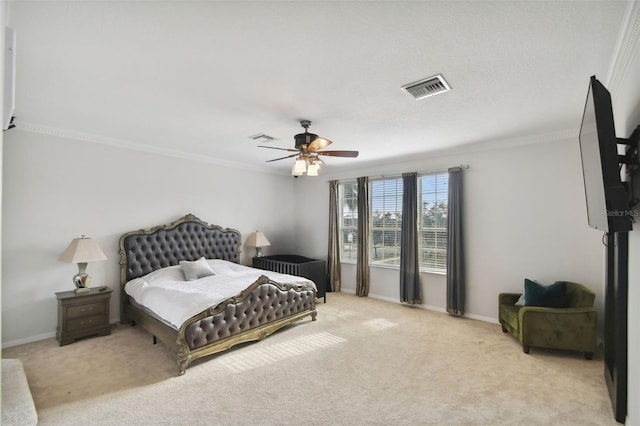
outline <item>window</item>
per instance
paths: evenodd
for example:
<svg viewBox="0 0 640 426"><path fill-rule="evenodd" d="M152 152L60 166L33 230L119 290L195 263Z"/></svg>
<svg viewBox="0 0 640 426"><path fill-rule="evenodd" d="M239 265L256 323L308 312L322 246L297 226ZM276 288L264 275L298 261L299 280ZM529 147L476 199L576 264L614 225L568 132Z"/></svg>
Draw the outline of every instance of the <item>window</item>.
<svg viewBox="0 0 640 426"><path fill-rule="evenodd" d="M419 194L418 203L420 207L418 228L419 236L419 259L420 269L437 272L446 272L447 217L448 209L448 174L431 174L418 176L418 188Z"/></svg>
<svg viewBox="0 0 640 426"><path fill-rule="evenodd" d="M402 204L403 182L401 177L370 180L370 232L369 263L374 265L400 266L400 244L402 213Z"/></svg>
<svg viewBox="0 0 640 426"><path fill-rule="evenodd" d="M402 217L402 200L403 186L402 177L390 177L370 180L370 236L369 259L370 265L393 267L400 267L400 244ZM418 175L418 204L419 262L421 271L446 272L447 215L448 187L448 173ZM339 183L340 224L341 230L341 261L354 264L357 259L357 183L353 181Z"/></svg>
<svg viewBox="0 0 640 426"><path fill-rule="evenodd" d="M357 182L352 181L339 184L339 192L338 196L339 200L339 224L341 232L340 235L341 239L340 244L341 251L340 252L341 261L351 262L355 263L357 259L357 224L358 226L357 195L358 191Z"/></svg>

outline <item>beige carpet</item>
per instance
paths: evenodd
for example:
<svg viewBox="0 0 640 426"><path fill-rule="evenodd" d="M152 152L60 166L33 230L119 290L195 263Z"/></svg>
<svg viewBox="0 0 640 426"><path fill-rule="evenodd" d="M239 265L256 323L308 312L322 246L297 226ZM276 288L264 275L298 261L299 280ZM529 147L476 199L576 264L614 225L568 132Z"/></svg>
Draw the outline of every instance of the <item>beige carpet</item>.
<svg viewBox="0 0 640 426"><path fill-rule="evenodd" d="M180 378L173 357L162 344L153 345L151 336L139 329L118 325L110 336L84 339L62 348L52 339L3 350L3 357L23 360L41 425L301 425L422 425L616 425L605 386L601 354L587 362L580 353L532 349L530 356L523 353L516 339L500 330L500 326L351 295L329 293L327 304L318 303L318 321L306 319L259 342L247 344L194 363Z"/></svg>

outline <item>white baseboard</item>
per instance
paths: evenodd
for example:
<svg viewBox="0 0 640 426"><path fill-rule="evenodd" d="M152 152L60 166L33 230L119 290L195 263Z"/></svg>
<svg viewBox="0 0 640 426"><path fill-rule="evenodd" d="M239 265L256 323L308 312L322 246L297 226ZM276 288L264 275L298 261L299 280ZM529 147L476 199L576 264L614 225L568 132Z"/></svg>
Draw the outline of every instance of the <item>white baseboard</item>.
<svg viewBox="0 0 640 426"><path fill-rule="evenodd" d="M498 318L492 318L473 314L465 313L463 318L467 318L477 320L494 324L499 324ZM411 305L418 308L442 313L447 313L445 308L429 305L421 304L423 305ZM398 304L402 304L399 300L392 298L373 294L369 294L368 297L389 302ZM350 289L341 290L341 292L351 294L355 294L355 292Z"/></svg>
<svg viewBox="0 0 640 426"><path fill-rule="evenodd" d="M38 341L56 337L56 331L29 337L5 342L2 342L2 349L8 348L24 344L32 343ZM119 324L120 320L118 316L118 318L110 320L110 324Z"/></svg>
<svg viewBox="0 0 640 426"><path fill-rule="evenodd" d="M2 349L20 345L34 342L51 338L55 338L56 334L55 332L51 332L38 335L20 339L4 342L2 344Z"/></svg>

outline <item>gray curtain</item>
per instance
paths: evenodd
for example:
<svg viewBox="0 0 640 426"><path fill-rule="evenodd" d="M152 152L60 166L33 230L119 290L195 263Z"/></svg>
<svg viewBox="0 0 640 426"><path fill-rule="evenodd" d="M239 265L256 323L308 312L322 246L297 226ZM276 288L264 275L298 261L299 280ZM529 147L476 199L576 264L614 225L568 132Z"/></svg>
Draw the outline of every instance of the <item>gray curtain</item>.
<svg viewBox="0 0 640 426"><path fill-rule="evenodd" d="M418 218L417 211L417 173L403 173L402 221L401 226L400 259L400 301L410 304L421 304L422 302L419 274L419 262L418 239L417 222Z"/></svg>
<svg viewBox="0 0 640 426"><path fill-rule="evenodd" d="M329 202L329 227L327 264L331 290L338 293L341 289L341 273L340 250L339 207L338 196L339 198L339 181L333 180L329 182L330 187Z"/></svg>
<svg viewBox="0 0 640 426"><path fill-rule="evenodd" d="M448 313L461 316L464 315L465 297L465 275L464 270L462 214L462 169L458 167L449 169L448 192L448 213L447 236L447 307L446 309Z"/></svg>
<svg viewBox="0 0 640 426"><path fill-rule="evenodd" d="M362 297L368 296L370 281L368 247L369 249L369 213L368 190L368 177L360 177L357 179L358 191L358 238L357 261L357 271L356 294Z"/></svg>

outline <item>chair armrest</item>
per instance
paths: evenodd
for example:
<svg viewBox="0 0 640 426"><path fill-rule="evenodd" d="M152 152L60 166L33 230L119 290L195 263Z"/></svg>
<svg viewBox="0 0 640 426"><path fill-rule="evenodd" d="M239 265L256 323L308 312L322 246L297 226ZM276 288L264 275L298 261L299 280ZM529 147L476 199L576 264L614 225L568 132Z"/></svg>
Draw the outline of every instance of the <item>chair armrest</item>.
<svg viewBox="0 0 640 426"><path fill-rule="evenodd" d="M557 308L535 307L523 307L519 310L520 340L523 346L555 348L556 349L568 349L589 352L593 352L596 345L597 331L597 312L595 308Z"/></svg>
<svg viewBox="0 0 640 426"><path fill-rule="evenodd" d="M499 301L498 305L503 305L501 304L510 305L514 305L517 301L521 295L523 293L500 293L499 296Z"/></svg>

